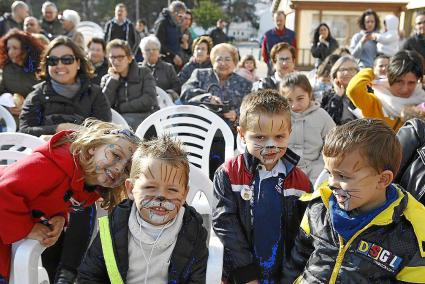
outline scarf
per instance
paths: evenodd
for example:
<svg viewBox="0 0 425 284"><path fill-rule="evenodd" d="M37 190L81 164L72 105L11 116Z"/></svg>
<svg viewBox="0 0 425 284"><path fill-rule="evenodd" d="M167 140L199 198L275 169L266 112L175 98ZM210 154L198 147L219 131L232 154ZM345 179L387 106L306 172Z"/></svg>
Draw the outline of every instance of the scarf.
<svg viewBox="0 0 425 284"><path fill-rule="evenodd" d="M348 241L354 234L360 230L369 223L380 213L396 200L398 195L395 187L391 185L387 188L386 197L386 202L382 205L378 207L367 212L355 215L340 208L338 204L334 195L332 194L329 200L329 206L331 222L334 228L338 234L342 236L345 241Z"/></svg>
<svg viewBox="0 0 425 284"><path fill-rule="evenodd" d="M381 102L384 114L384 115L393 119L400 117L403 109L407 106L412 105L416 105L425 102L425 91L422 89L421 84L417 84L417 86L413 93L409 98L405 98L399 97L392 95L389 89L389 85L387 80L374 80L372 86L375 91L374 93L378 98Z"/></svg>
<svg viewBox="0 0 425 284"><path fill-rule="evenodd" d="M57 94L69 99L73 98L77 95L81 88L81 81L78 77L76 82L72 84L62 84L52 79L51 82L52 87Z"/></svg>

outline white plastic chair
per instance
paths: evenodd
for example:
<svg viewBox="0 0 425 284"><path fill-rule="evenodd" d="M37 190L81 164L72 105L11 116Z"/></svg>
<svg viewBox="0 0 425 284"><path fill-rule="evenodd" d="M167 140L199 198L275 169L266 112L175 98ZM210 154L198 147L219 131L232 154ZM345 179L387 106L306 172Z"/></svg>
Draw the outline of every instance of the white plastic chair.
<svg viewBox="0 0 425 284"><path fill-rule="evenodd" d="M28 284L49 284L49 279L46 270L42 267L41 260L41 254L45 249L38 241L26 239L17 242L12 245L12 260L11 267L10 284L19 284L23 283ZM42 139L28 134L12 132L6 132L4 133L0 133L0 145L13 145L15 146L8 150L0 150L0 160L6 159L16 161L25 157L31 154L34 148L46 142ZM16 147L26 147L26 150L22 151L12 150Z"/></svg>
<svg viewBox="0 0 425 284"><path fill-rule="evenodd" d="M192 206L203 216L204 226L207 230L209 234L208 246L209 252L206 276L206 284L217 284L221 283L222 270L223 264L223 257L224 249L223 245L212 229L212 207L214 198L213 193L213 184L207 175L200 169L190 164L189 181L189 192L186 199L187 203Z"/></svg>
<svg viewBox="0 0 425 284"><path fill-rule="evenodd" d="M225 158L226 160L234 156L234 140L232 131L225 121L215 114L205 108L189 105L176 105L161 109L152 114L143 121L138 127L136 131L136 135L143 139L148 129L153 125L156 130L157 135L169 134L170 136L175 137L182 141L188 154L189 160L191 163L200 168L209 176L209 159L210 151L215 133L219 130L222 132L225 142Z"/></svg>
<svg viewBox="0 0 425 284"><path fill-rule="evenodd" d="M6 108L0 105L0 118L1 118L5 121L6 125L6 131L9 132L16 132L17 126L13 116L12 115Z"/></svg>
<svg viewBox="0 0 425 284"><path fill-rule="evenodd" d="M167 92L160 88L161 87L156 86L157 99L159 108L161 109L166 107L175 105L171 97Z"/></svg>
<svg viewBox="0 0 425 284"><path fill-rule="evenodd" d="M113 109L111 109L112 117L112 122L119 125L123 126L128 129L130 129L130 127L127 122L122 115L115 110Z"/></svg>

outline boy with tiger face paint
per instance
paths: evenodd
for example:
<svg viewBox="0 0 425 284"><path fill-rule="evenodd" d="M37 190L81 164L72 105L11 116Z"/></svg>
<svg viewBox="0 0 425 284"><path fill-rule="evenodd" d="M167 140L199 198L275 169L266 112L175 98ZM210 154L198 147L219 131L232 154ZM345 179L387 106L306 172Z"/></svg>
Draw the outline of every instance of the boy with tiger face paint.
<svg viewBox="0 0 425 284"><path fill-rule="evenodd" d="M107 259L108 253L104 253L105 242L102 238L107 227L111 236L115 262L119 269L123 283L205 283L208 252L206 245L207 232L202 225L202 218L194 209L186 204L185 200L188 193L189 171L189 164L186 153L182 148L181 144L166 135L152 140L140 143L132 158L130 177L125 181L125 185L129 199L117 206L108 218L109 222L108 226L100 226L100 243L98 237L87 254L86 258L79 271L79 283L99 283L114 282L115 278L109 275L111 261Z"/></svg>

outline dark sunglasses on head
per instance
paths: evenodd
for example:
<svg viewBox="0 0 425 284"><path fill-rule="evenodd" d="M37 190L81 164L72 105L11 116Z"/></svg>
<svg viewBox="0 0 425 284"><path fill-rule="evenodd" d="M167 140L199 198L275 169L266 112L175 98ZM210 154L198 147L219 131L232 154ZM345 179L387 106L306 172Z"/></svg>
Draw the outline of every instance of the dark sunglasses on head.
<svg viewBox="0 0 425 284"><path fill-rule="evenodd" d="M59 64L59 60L60 61L65 65L70 65L74 63L76 59L74 55L65 55L60 57L54 56L47 56L46 58L46 62L48 66L55 66Z"/></svg>

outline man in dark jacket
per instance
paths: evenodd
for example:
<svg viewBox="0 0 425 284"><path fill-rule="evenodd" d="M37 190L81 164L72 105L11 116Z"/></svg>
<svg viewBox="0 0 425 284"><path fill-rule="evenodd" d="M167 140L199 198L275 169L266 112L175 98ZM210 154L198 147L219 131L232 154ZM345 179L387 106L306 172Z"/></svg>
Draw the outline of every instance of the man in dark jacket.
<svg viewBox="0 0 425 284"><path fill-rule="evenodd" d="M186 10L186 7L184 3L180 1L172 1L168 8L164 9L159 16L154 25L155 35L159 40L161 44L161 53L164 57L164 61L173 64L177 70L180 70L183 64L183 61L180 55L181 51L181 41L182 33L181 35L180 25L182 24Z"/></svg>
<svg viewBox="0 0 425 284"><path fill-rule="evenodd" d="M104 30L104 38L107 43L114 39L121 39L127 41L133 53L136 54L138 49L138 45L140 41L140 36L133 24L127 17L127 10L124 4L121 3L116 5L115 10L115 17L106 23Z"/></svg>
<svg viewBox="0 0 425 284"><path fill-rule="evenodd" d="M421 54L425 59L425 11L421 11L417 13L415 20L415 27L416 33L407 39L403 46L403 49L410 50L414 50Z"/></svg>
<svg viewBox="0 0 425 284"><path fill-rule="evenodd" d="M58 18L58 11L57 7L53 2L47 1L43 3L42 8L42 18L40 22L42 28L46 33L49 39L51 40L58 36L65 34L65 31L62 25L62 24Z"/></svg>
<svg viewBox="0 0 425 284"><path fill-rule="evenodd" d="M221 43L227 43L229 39L228 38L224 31L224 29L226 26L226 21L222 19L219 19L217 22L216 28L213 29L210 33L210 37L212 38L213 42L213 46L214 46Z"/></svg>
<svg viewBox="0 0 425 284"><path fill-rule="evenodd" d="M208 250L206 246L207 232L202 225L202 218L193 208L184 203L188 192L189 172L189 164L186 153L182 149L182 145L167 136L141 143L134 155L129 178L125 183L129 199L117 206L109 216L100 219L100 231L80 267L78 283L206 283L206 269L208 257Z"/></svg>
<svg viewBox="0 0 425 284"><path fill-rule="evenodd" d="M15 28L19 28L17 29L23 30L23 24L24 20L29 14L29 10L28 6L25 2L21 1L14 1L11 6L11 13L6 13L1 17L0 18L0 37L1 37L7 33L10 29Z"/></svg>
<svg viewBox="0 0 425 284"><path fill-rule="evenodd" d="M275 28L268 30L265 34L261 45L261 49L263 60L267 63L268 67L268 74L271 75L273 71L272 64L270 58L270 54L272 49L275 44L282 42L286 42L295 48L296 48L296 41L295 32L285 27L286 16L283 11L278 11L274 13L273 18L275 24Z"/></svg>
<svg viewBox="0 0 425 284"><path fill-rule="evenodd" d="M89 59L95 68L95 77L93 77L92 82L95 84L100 85L101 79L108 71L108 61L106 58L106 45L105 41L101 38L97 38L93 37L87 45L87 50L88 50L87 54Z"/></svg>

